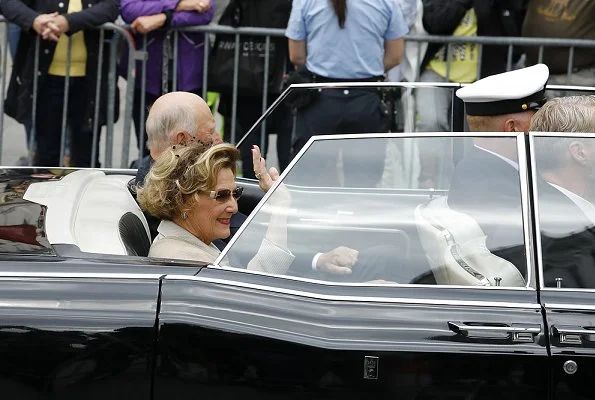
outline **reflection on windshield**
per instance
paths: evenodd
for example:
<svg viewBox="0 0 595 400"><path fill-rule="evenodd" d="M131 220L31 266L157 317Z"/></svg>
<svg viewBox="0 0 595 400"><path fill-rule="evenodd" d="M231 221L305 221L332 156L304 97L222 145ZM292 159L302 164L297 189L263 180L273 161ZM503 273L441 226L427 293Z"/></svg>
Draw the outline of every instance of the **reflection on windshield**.
<svg viewBox="0 0 595 400"><path fill-rule="evenodd" d="M287 216L287 247L295 257L285 275L337 282L370 282L400 284L480 285L489 286L525 286L527 276L520 194L520 182L516 154L515 138L441 138L460 150L458 158L451 157L452 168L440 170L438 176L444 187L430 190L418 189L417 168L403 162L399 179L388 179L384 168L382 177L377 181L378 160L386 162L377 152L392 145L396 148L407 148L409 138L368 138L315 140L284 178L283 185L292 202L280 207L269 201L258 211L245 229L236 239L227 254L232 266L244 268L256 253L269 227L269 221L279 213ZM432 138L417 138L420 147ZM356 157L344 157L345 152ZM276 192L268 200L274 199Z"/></svg>
<svg viewBox="0 0 595 400"><path fill-rule="evenodd" d="M595 138L549 137L537 137L534 142L537 171L539 218L541 234L544 284L549 287L578 288L595 288L595 215L594 196Z"/></svg>

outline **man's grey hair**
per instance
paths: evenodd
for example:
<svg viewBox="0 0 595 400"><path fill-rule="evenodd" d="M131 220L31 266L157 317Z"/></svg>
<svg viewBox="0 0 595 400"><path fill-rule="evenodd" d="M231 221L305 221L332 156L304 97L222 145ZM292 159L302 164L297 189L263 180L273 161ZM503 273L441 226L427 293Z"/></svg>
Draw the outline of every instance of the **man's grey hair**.
<svg viewBox="0 0 595 400"><path fill-rule="evenodd" d="M581 133L590 133L595 132L595 95L587 96L573 96L554 98L548 101L534 116L529 131L544 132ZM580 142L585 146L593 147L593 139L585 138L559 137L536 137L534 150L538 169L543 170L552 170L561 167L568 152L570 144L574 142Z"/></svg>
<svg viewBox="0 0 595 400"><path fill-rule="evenodd" d="M151 109L146 121L146 130L148 138L147 147L151 150L163 151L172 144L172 135L182 132L186 132L191 135L195 135L199 129L196 106L190 103L184 104L177 103L173 106L165 107L161 107L157 110Z"/></svg>
<svg viewBox="0 0 595 400"><path fill-rule="evenodd" d="M587 96L576 96L560 97L549 100L546 103L533 117L529 130L536 132L564 132L591 133L595 132L595 95L589 95Z"/></svg>

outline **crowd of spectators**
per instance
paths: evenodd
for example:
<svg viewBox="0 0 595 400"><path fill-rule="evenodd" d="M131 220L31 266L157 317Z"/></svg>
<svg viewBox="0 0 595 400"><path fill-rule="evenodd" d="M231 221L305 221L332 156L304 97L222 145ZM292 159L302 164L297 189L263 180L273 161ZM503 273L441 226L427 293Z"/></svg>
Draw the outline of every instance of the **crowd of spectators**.
<svg viewBox="0 0 595 400"><path fill-rule="evenodd" d="M217 40L205 41L205 34L185 31L174 37L168 28L214 24L227 12L232 22L248 14L246 10L268 0L55 0L43 2L24 0L1 0L1 14L10 22L7 29L13 64L4 112L24 125L33 165L58 166L67 152L72 166L98 166L99 132L111 116L107 115L108 57L113 37L108 33L100 36L97 27L107 22L122 21L134 36L137 63L132 117L140 155L147 155L144 123L148 108L163 93L178 90L203 95L204 43L216 46ZM447 46L441 43L402 43L406 34L469 36L496 36L583 39L595 39L595 2L578 0L280 0L293 6L286 8L287 31L282 50L286 62L282 65L272 64L271 81L278 75L287 76L296 66L309 72L308 78L323 82L390 79L395 80L471 83L482 77L542 62L551 69L550 83L595 86L595 52L588 48L515 46L511 55L507 46L464 43ZM295 109L285 108L267 125L267 132L278 135L277 157L282 170L312 134L359 132L374 126L374 130L396 129L388 122L383 100L377 93L352 91L341 98L329 93L314 100L317 104ZM451 131L452 116L464 111L457 108L450 90L417 90L415 131ZM225 139L230 142L230 127L235 126L236 140L254 124L261 112L263 93L239 93L234 123L232 117L231 92L220 91L220 101L208 101L213 108L219 106L224 118ZM433 187L437 171L442 168L437 156L443 145L438 139L435 145L419 149L419 187ZM120 75L125 76L129 48L123 44L118 55ZM250 148L261 141L257 135L241 149L242 159L251 160ZM268 90L267 104L271 103L283 88ZM253 177L252 167L242 169L244 176ZM146 75L142 64L143 56L146 61ZM103 63L98 63L99 54L103 54ZM339 120L341 114L352 119ZM252 26L248 20L241 25ZM327 117L334 112L338 117Z"/></svg>

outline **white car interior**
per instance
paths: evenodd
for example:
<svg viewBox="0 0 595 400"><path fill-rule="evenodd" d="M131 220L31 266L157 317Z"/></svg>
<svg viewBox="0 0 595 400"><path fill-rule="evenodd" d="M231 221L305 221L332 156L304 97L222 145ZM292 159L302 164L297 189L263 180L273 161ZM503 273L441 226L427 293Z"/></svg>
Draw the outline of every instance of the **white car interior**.
<svg viewBox="0 0 595 400"><path fill-rule="evenodd" d="M441 196L417 207L415 211L415 218L421 243L437 283L443 285L507 286L512 287L525 287L525 281L522 275L512 263L491 253L486 246L486 236L476 221L468 215L451 209L448 205L446 196Z"/></svg>
<svg viewBox="0 0 595 400"><path fill-rule="evenodd" d="M131 179L131 175L106 175L103 171L91 170L77 170L56 181L40 182L31 184L24 195L24 199L47 206L46 225L47 237L51 245L62 244L71 244L77 246L83 252L106 254L146 256L151 243L148 225L142 212L128 189L127 184Z"/></svg>

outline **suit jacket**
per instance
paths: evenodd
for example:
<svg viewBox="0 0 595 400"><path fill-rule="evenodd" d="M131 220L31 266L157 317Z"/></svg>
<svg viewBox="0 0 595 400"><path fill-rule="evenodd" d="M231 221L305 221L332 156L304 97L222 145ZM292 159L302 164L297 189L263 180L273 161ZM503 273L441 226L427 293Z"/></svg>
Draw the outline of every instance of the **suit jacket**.
<svg viewBox="0 0 595 400"><path fill-rule="evenodd" d="M595 288L595 227L587 215L569 198L559 190L547 183L542 181L538 187L538 195L539 217L542 245L544 283L546 287L556 287L556 278L562 278L562 288Z"/></svg>
<svg viewBox="0 0 595 400"><path fill-rule="evenodd" d="M451 208L471 216L476 220L487 237L486 242L488 249L493 253L513 263L526 278L526 262L522 221L520 186L520 180L518 170L500 158L475 147L456 165L448 195L448 204Z"/></svg>

